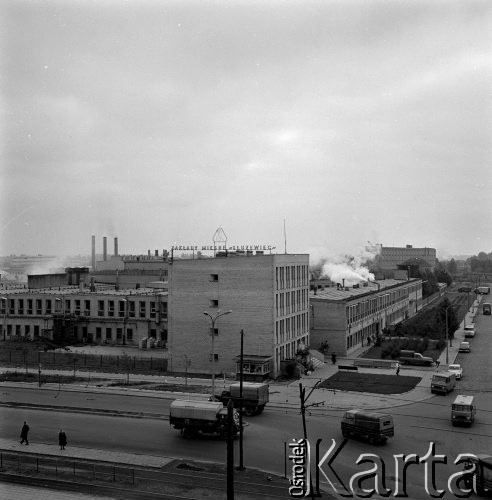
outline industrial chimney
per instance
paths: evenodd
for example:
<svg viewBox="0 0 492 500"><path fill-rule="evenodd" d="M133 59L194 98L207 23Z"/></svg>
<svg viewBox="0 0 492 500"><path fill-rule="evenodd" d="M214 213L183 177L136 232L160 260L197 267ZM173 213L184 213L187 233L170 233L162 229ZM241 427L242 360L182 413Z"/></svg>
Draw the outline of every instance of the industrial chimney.
<svg viewBox="0 0 492 500"><path fill-rule="evenodd" d="M115 257L118 256L118 239L116 236L114 239L114 255Z"/></svg>
<svg viewBox="0 0 492 500"><path fill-rule="evenodd" d="M103 238L103 261L107 261L107 238L105 235Z"/></svg>
<svg viewBox="0 0 492 500"><path fill-rule="evenodd" d="M92 259L91 263L92 267L92 271L95 271L96 267L96 239L95 235L92 235Z"/></svg>

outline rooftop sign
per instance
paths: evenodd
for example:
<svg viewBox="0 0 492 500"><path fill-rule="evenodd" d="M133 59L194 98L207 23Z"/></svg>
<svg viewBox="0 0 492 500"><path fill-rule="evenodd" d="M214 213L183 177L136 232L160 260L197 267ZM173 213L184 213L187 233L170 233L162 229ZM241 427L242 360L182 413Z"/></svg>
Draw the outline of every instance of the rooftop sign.
<svg viewBox="0 0 492 500"><path fill-rule="evenodd" d="M270 251L275 249L276 247L271 245L257 244L250 244L246 245L231 245L233 246L225 245L173 245L170 250L177 251L266 251Z"/></svg>

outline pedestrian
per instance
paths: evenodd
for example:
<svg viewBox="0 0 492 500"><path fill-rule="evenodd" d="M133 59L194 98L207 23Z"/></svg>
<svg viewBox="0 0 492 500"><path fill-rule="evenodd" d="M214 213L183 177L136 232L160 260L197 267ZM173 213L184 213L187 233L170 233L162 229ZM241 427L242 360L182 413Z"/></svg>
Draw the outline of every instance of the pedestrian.
<svg viewBox="0 0 492 500"><path fill-rule="evenodd" d="M64 450L67 443L67 439L66 434L62 429L60 429L58 437L60 449L63 450Z"/></svg>
<svg viewBox="0 0 492 500"><path fill-rule="evenodd" d="M333 351L331 358L332 360L332 364L336 364L336 355Z"/></svg>
<svg viewBox="0 0 492 500"><path fill-rule="evenodd" d="M396 365L396 374L398 377L400 370L400 364L397 360Z"/></svg>
<svg viewBox="0 0 492 500"><path fill-rule="evenodd" d="M371 342L371 338L369 335L367 338L367 345L370 346Z"/></svg>
<svg viewBox="0 0 492 500"><path fill-rule="evenodd" d="M436 371L439 367L440 363L439 359L436 359L435 363L436 365Z"/></svg>
<svg viewBox="0 0 492 500"><path fill-rule="evenodd" d="M29 427L27 424L25 420L21 430L20 437L21 439L20 444L24 444L24 440L26 445L29 445L28 438Z"/></svg>

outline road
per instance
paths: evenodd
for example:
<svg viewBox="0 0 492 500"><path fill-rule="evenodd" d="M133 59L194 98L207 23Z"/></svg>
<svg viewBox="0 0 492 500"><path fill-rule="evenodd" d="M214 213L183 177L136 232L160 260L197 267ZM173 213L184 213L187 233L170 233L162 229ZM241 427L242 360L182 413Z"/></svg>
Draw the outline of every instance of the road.
<svg viewBox="0 0 492 500"><path fill-rule="evenodd" d="M385 463L386 486L394 489L395 471L395 455L415 453L421 457L427 453L431 442L435 443L436 453L447 456L447 464L436 464L436 486L445 490L448 477L462 468L452 463L460 453L490 452L492 445L492 369L490 361L492 357L492 316L477 315L476 320L477 337L471 339L472 353L460 354L457 360L464 366L464 378L448 396L436 396L425 402L385 410L394 415L396 434L385 446L371 446L363 442L350 440L332 465L346 485L354 473L369 469L368 465L357 465L356 461L361 453L376 453ZM69 445L145 454L225 462L225 443L217 438L203 438L196 440L184 440L165 418L134 418L47 411L2 406L0 410L0 432L2 437L17 436L22 420L28 420L31 426L30 440L56 443L58 428L63 427L68 434ZM244 435L244 465L284 474L284 444L302 437L302 423L300 414L295 411L274 410L267 408L263 414L248 419ZM17 390L2 387L1 401L20 401L88 407L167 414L170 399L65 392L50 391L36 389ZM307 431L311 444L322 438L320 457L326 452L333 438L339 445L342 441L340 426L341 410L322 408L311 408L307 418ZM458 393L476 395L477 421L471 428L452 427L450 420L450 405ZM428 497L424 490L424 464L408 467L407 490L410 498L421 499ZM455 498L448 492L444 498Z"/></svg>

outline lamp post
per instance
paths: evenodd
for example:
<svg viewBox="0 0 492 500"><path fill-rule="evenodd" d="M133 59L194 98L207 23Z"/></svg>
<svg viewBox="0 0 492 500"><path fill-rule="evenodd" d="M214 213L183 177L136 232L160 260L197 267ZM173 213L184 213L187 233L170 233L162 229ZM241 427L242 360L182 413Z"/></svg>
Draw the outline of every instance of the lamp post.
<svg viewBox="0 0 492 500"><path fill-rule="evenodd" d="M244 331L245 330L241 329L240 356L240 390L239 395L240 399L239 414L239 463L238 470L244 470L243 457L243 368L244 346Z"/></svg>
<svg viewBox="0 0 492 500"><path fill-rule="evenodd" d="M8 301L7 297L3 297L3 295L0 299L1 300L4 307L3 322L3 340L6 341L6 321L7 313Z"/></svg>
<svg viewBox="0 0 492 500"><path fill-rule="evenodd" d="M124 298L120 300L124 303L124 309L123 326L122 345L126 345L126 332L127 312L127 308L128 300L125 298Z"/></svg>
<svg viewBox="0 0 492 500"><path fill-rule="evenodd" d="M204 310L203 314L209 317L211 321L211 342L212 354L211 358L212 364L212 399L215 399L215 354L214 349L215 327L215 323L219 317L232 313L232 310L222 312L218 310L216 315L212 315Z"/></svg>
<svg viewBox="0 0 492 500"><path fill-rule="evenodd" d="M450 363L449 362L448 345L448 343L451 348L452 346L452 342L450 336L449 338L448 325L448 309L452 307L452 305L449 305L449 306L445 308L446 329L446 364Z"/></svg>

